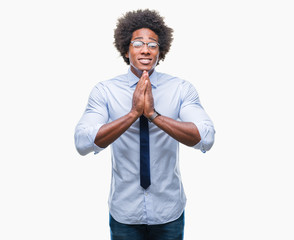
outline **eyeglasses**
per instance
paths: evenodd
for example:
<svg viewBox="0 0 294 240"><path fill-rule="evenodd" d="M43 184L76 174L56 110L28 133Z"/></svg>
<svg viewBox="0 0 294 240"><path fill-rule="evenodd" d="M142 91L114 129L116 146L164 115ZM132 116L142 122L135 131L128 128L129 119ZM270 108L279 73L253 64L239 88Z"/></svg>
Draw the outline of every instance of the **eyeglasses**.
<svg viewBox="0 0 294 240"><path fill-rule="evenodd" d="M155 50L160 44L156 42L148 42L148 43L141 41L137 41L137 40L135 41L131 41L131 45L132 44L134 48L138 48L138 49L143 47L143 45L147 44L147 47L152 50Z"/></svg>

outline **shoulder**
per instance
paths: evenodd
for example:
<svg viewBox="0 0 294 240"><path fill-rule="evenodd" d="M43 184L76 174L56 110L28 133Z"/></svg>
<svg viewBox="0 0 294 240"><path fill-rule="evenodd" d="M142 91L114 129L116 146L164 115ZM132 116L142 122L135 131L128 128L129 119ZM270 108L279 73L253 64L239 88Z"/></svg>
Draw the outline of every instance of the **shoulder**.
<svg viewBox="0 0 294 240"><path fill-rule="evenodd" d="M189 81L182 78L163 73L158 73L158 80L159 84L163 83L162 87L164 84L164 89L167 89L173 91L177 91L181 100L182 104L184 102L198 102L199 100L199 96L197 91L193 84Z"/></svg>
<svg viewBox="0 0 294 240"><path fill-rule="evenodd" d="M164 81L162 82L169 81L181 81L181 79L177 77L173 76L172 75L160 72L157 72L157 79L160 81Z"/></svg>
<svg viewBox="0 0 294 240"><path fill-rule="evenodd" d="M105 80L101 81L94 85L94 86L91 91L90 96L95 96L106 97L108 91L112 89L113 89L117 86L122 86L124 82L125 83L127 84L128 82L127 74L121 74L123 75L119 75L110 79Z"/></svg>
<svg viewBox="0 0 294 240"><path fill-rule="evenodd" d="M109 79L102 81L98 82L94 87L95 88L105 88L109 87L113 85L122 84L123 82L127 82L128 80L127 74L121 74L123 75L119 75L110 79Z"/></svg>
<svg viewBox="0 0 294 240"><path fill-rule="evenodd" d="M99 82L93 87L92 91L105 91L113 89L117 86L123 86L123 85L128 83L128 81L127 74L121 74L123 75L119 75L110 79L104 80Z"/></svg>
<svg viewBox="0 0 294 240"><path fill-rule="evenodd" d="M194 89L196 92L195 88L191 82L180 77L170 75L165 73L157 72L158 83L163 84L173 85L178 88L179 91L186 91L189 89Z"/></svg>

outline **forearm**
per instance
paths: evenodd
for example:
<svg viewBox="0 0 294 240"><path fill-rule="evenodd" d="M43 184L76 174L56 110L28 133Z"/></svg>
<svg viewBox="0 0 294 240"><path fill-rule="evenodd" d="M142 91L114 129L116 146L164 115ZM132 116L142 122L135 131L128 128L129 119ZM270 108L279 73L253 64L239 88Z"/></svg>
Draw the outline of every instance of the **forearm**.
<svg viewBox="0 0 294 240"><path fill-rule="evenodd" d="M112 143L126 131L142 114L144 109L144 95L148 81L147 82L148 75L147 71L142 76L138 82L135 90L133 94L131 111L126 115L110 123L103 125L99 130L95 138L94 142L97 146L105 148Z"/></svg>
<svg viewBox="0 0 294 240"><path fill-rule="evenodd" d="M103 125L99 130L94 141L97 146L104 148L111 144L112 143L119 137L135 122L138 117L139 116L135 113L131 111L131 112L124 116L112 122Z"/></svg>
<svg viewBox="0 0 294 240"><path fill-rule="evenodd" d="M163 130L165 132L178 141L188 146L193 146L200 142L201 138L201 137L197 128L195 124L191 122L181 122L165 116L157 116L153 121L153 123Z"/></svg>

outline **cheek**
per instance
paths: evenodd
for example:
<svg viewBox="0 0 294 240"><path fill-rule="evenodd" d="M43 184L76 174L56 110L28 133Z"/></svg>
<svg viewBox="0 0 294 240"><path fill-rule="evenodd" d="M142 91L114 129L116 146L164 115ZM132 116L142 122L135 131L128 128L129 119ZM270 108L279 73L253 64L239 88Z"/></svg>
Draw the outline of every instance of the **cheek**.
<svg viewBox="0 0 294 240"><path fill-rule="evenodd" d="M128 53L128 55L129 61L133 61L133 59L134 59L132 54L130 53Z"/></svg>
<svg viewBox="0 0 294 240"><path fill-rule="evenodd" d="M159 53L158 53L155 58L156 59L155 64L156 65L159 60Z"/></svg>

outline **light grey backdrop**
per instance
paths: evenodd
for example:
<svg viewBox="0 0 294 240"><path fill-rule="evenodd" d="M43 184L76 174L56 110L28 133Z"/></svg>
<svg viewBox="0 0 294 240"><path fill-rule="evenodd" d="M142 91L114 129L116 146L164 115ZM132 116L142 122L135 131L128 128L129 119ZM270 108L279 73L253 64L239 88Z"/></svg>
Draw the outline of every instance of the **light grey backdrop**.
<svg viewBox="0 0 294 240"><path fill-rule="evenodd" d="M294 240L293 149L293 65L294 61L293 8L290 1L232 1L157 1L73 1L59 0L45 1L0 1L0 76L1 80L0 97L1 113L0 136L1 146L0 159L0 239L63 239L109 239L107 202L110 182L110 150L106 149L98 155L79 156L75 150L73 139L74 129L85 108L88 96L93 86L98 82L126 72L127 67L113 46L113 32L117 18L127 11L142 8L156 9L165 17L166 23L174 29L174 41L170 52L157 70L186 79L194 84L199 93L203 105L214 122L217 133L214 147L206 155L181 145L181 171L187 198L185 239L211 240L215 239L238 240L273 239Z"/></svg>

